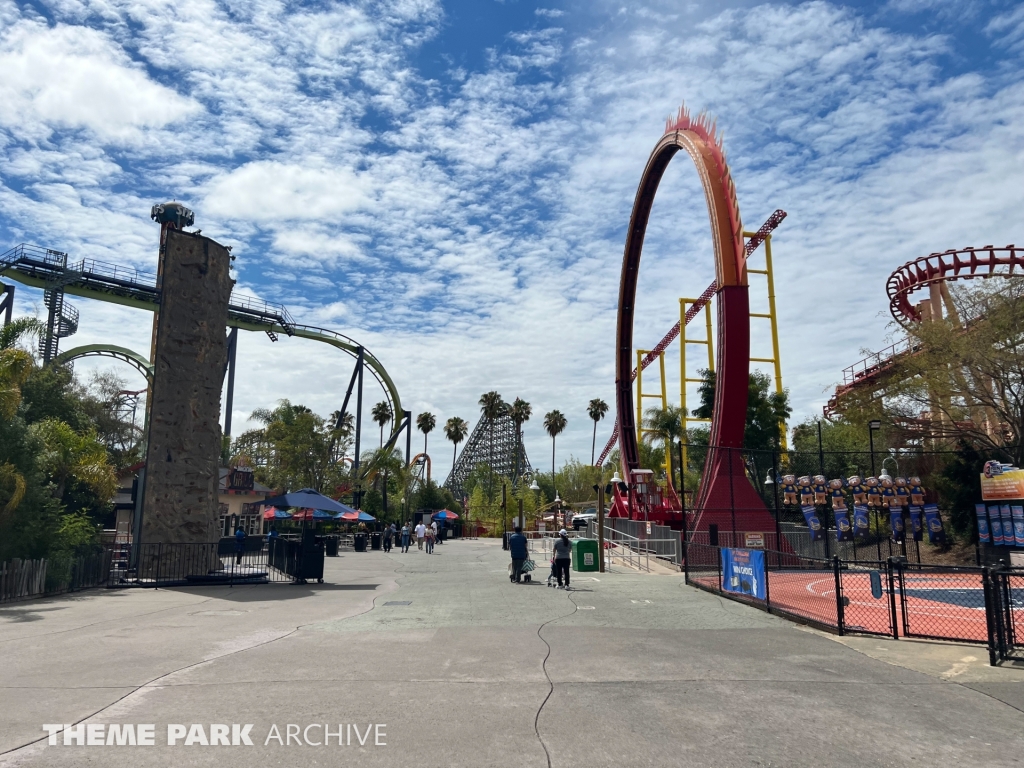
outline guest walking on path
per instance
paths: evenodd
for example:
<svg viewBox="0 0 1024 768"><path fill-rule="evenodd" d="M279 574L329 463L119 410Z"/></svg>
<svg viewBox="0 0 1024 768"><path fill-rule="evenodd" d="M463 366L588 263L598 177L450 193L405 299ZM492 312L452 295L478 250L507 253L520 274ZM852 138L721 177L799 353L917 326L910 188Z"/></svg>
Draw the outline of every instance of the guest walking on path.
<svg viewBox="0 0 1024 768"><path fill-rule="evenodd" d="M426 553L431 554L433 553L435 541L435 533L433 528L427 527L425 530L425 535Z"/></svg>
<svg viewBox="0 0 1024 768"><path fill-rule="evenodd" d="M570 577L571 553L571 546L566 529L562 528L559 533L559 539L555 541L554 548L554 557L556 576L559 589L569 589Z"/></svg>
<svg viewBox="0 0 1024 768"><path fill-rule="evenodd" d="M426 527L421 521L415 528L415 533L417 541L418 549L422 551L424 547L424 543Z"/></svg>
<svg viewBox="0 0 1024 768"><path fill-rule="evenodd" d="M509 539L509 547L512 563L512 571L510 579L513 583L520 583L522 568L525 562L529 558L527 537L523 534L521 526L515 526L513 535Z"/></svg>
<svg viewBox="0 0 1024 768"><path fill-rule="evenodd" d="M394 534L394 530L393 525L385 528L383 535L383 551L386 553L390 551L392 546L392 538Z"/></svg>
<svg viewBox="0 0 1024 768"><path fill-rule="evenodd" d="M408 552L410 544L410 524L406 521L401 530L401 540L402 552L404 553Z"/></svg>

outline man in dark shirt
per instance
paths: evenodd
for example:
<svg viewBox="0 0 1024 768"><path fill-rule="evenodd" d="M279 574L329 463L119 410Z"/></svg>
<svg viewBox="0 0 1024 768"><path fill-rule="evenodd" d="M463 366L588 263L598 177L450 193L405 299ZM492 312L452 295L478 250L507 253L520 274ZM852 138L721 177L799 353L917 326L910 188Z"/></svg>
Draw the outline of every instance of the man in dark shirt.
<svg viewBox="0 0 1024 768"><path fill-rule="evenodd" d="M512 572L510 580L516 583L520 583L522 566L529 557L527 538L522 532L522 527L516 526L513 534L509 539L509 546L512 562Z"/></svg>

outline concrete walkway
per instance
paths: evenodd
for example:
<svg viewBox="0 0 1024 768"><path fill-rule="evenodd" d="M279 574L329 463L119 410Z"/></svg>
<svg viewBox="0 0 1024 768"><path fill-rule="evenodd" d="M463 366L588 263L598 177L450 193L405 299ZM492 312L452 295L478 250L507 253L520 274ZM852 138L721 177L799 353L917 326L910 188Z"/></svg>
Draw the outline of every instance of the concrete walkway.
<svg viewBox="0 0 1024 768"><path fill-rule="evenodd" d="M500 544L482 540L438 545L435 555L368 552L329 559L324 585L100 591L0 607L0 766L207 766L298 765L439 766L855 766L1024 766L1024 670L987 668L984 648L862 638L833 638L685 586L681 576L622 573L574 576L574 592L509 583ZM155 724L155 746L80 746L48 745L43 723ZM201 724L208 739L211 724L249 724L253 746L215 746L167 744L168 724ZM344 746L264 743L275 724L285 742L289 723L322 742L323 724L357 724L365 745L347 728ZM379 723L387 746L375 746L365 728Z"/></svg>

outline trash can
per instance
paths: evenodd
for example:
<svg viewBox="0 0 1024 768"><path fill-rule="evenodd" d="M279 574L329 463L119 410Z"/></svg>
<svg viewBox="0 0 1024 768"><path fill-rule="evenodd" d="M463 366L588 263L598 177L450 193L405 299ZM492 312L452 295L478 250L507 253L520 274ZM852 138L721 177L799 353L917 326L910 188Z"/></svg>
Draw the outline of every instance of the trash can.
<svg viewBox="0 0 1024 768"><path fill-rule="evenodd" d="M381 532L372 532L370 536L371 548L373 550L380 550L382 547L382 539L383 537Z"/></svg>
<svg viewBox="0 0 1024 768"><path fill-rule="evenodd" d="M588 539L576 538L571 541L572 555L572 570L580 572L594 572L599 571L600 565L598 540Z"/></svg>
<svg viewBox="0 0 1024 768"><path fill-rule="evenodd" d="M354 536L354 552L365 552L367 548L367 534L363 533L356 533Z"/></svg>
<svg viewBox="0 0 1024 768"><path fill-rule="evenodd" d="M325 550L325 557L338 557L338 551L339 541L337 536L330 535L325 537L324 536Z"/></svg>

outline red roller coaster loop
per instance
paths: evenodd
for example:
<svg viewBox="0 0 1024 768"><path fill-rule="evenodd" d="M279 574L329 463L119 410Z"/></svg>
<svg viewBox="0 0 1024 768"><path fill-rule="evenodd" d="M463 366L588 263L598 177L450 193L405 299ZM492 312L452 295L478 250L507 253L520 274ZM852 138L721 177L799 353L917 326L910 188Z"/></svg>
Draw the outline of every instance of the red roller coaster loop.
<svg viewBox="0 0 1024 768"><path fill-rule="evenodd" d="M888 279L886 287L890 302L890 310L896 321L905 326L921 319L909 299L910 294L919 289L939 282L977 277L1012 276L1017 271L1024 275L1024 250L1011 244L1003 247L988 245L979 248L971 247L930 254L907 263L893 272Z"/></svg>
<svg viewBox="0 0 1024 768"><path fill-rule="evenodd" d="M713 293L717 294L718 334L715 398L709 444L727 449L713 451L705 463L698 499L695 529L700 527L702 518L714 519L716 510L733 510L749 530L767 530L774 524L759 495L747 479L740 449L743 441L748 390L750 345L749 304L746 265L747 256L735 189L715 126L703 113L694 120L684 106L674 121L668 120L666 131L649 157L636 194L625 245L620 284L616 345L616 408L622 469L627 480L639 465L633 394L633 326L639 267L648 219L661 178L674 155L682 149L691 157L701 181L710 218L716 275Z"/></svg>

